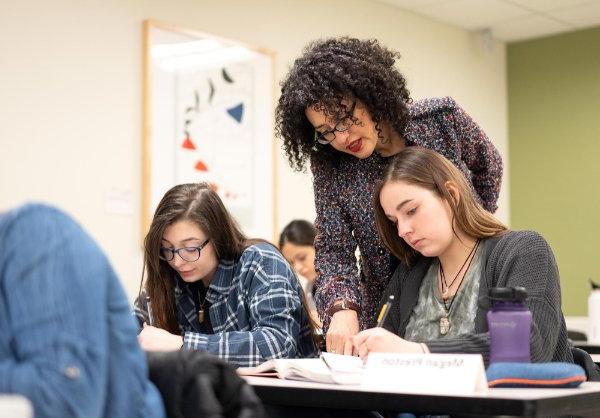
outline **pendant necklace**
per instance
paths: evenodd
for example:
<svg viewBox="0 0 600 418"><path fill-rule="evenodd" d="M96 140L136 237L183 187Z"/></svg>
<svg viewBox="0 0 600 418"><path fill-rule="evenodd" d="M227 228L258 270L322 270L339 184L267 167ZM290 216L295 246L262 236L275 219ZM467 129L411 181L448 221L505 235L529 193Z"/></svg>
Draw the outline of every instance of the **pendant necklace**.
<svg viewBox="0 0 600 418"><path fill-rule="evenodd" d="M203 323L205 318L205 314L204 307L208 290L207 288L206 291L204 295L204 298L201 298L201 293L199 289L198 292L198 299L199 303L198 316L199 323Z"/></svg>
<svg viewBox="0 0 600 418"><path fill-rule="evenodd" d="M202 285L202 287L198 289L198 322L203 324L204 320L204 305L206 302L206 296L208 293L208 289L206 288ZM205 290L204 291L204 297L201 297L201 289Z"/></svg>
<svg viewBox="0 0 600 418"><path fill-rule="evenodd" d="M467 273L479 245L479 239L477 241L454 278L449 284L447 283L441 261L439 263L439 273L440 287L442 290L441 295L445 313L440 319L439 326L440 330L440 334L445 335L449 332L450 326L450 319L449 317L452 306ZM467 263L468 261L468 264L456 290L455 294L449 304L447 302L450 296L450 288L458 278L461 272Z"/></svg>

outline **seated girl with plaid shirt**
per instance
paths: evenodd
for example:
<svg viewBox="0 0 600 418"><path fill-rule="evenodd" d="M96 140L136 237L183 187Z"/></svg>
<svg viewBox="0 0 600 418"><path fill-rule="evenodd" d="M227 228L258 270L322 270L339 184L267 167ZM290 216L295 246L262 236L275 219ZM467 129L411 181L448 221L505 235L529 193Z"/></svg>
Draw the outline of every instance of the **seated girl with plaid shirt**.
<svg viewBox="0 0 600 418"><path fill-rule="evenodd" d="M298 280L289 265L275 247L264 241L248 239L224 206L220 198L206 183L178 185L169 190L158 205L144 244L145 284L135 303L135 313L142 328L137 339L145 351L200 350L216 355L236 366L254 366L271 358L291 358L314 357L317 351L313 338L313 325L305 307L303 293Z"/></svg>

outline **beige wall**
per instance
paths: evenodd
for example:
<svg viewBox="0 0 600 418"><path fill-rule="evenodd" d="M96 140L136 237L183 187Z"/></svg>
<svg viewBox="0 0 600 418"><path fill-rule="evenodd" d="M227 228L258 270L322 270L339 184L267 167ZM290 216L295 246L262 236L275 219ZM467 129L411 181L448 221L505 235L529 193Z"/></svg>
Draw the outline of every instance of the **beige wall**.
<svg viewBox="0 0 600 418"><path fill-rule="evenodd" d="M406 76L414 98L451 95L479 122L507 159L505 48L501 42L486 48L478 35L425 19L381 3L361 0L284 1L280 0L200 1L100 0L4 0L0 10L0 209L33 199L54 203L67 210L85 226L107 252L132 297L136 291L141 271L141 253L139 248L140 156L141 126L142 20L149 18L169 22L272 49L277 52L276 75L279 80L305 44L314 38L347 34L362 37L375 37L400 51L403 56L399 66ZM278 159L280 226L297 217L314 218L310 174L292 173L281 154ZM108 195L122 195L132 197L133 213L119 215L105 212L105 201ZM508 183L505 177L498 216L508 219Z"/></svg>

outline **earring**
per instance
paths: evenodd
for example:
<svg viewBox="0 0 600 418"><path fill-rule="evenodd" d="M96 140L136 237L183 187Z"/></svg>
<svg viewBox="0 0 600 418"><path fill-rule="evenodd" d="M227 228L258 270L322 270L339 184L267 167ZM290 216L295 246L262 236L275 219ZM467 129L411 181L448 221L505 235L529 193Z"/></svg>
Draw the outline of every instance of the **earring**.
<svg viewBox="0 0 600 418"><path fill-rule="evenodd" d="M382 145L387 143L390 140L385 138L384 137L382 134L382 131L379 125L379 123L375 123L375 128L377 132L378 140L380 140L380 141Z"/></svg>

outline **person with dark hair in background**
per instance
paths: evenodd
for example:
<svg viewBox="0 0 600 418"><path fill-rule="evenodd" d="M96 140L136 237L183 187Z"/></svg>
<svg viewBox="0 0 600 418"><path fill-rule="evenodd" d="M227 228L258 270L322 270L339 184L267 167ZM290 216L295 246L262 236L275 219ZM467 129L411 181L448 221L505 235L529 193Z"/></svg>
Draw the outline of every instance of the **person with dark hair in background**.
<svg viewBox="0 0 600 418"><path fill-rule="evenodd" d="M218 196L206 183L176 185L167 192L158 205L144 243L145 284L143 290L135 303L135 312L143 328L138 337L142 348L148 351L198 350L218 356L235 366L250 367L273 358L291 358L314 357L317 352L314 340L314 327L303 302L303 292L293 271L277 249L265 241L247 239Z"/></svg>
<svg viewBox="0 0 600 418"><path fill-rule="evenodd" d="M304 220L293 220L285 226L280 235L279 242L279 248L283 255L298 274L306 297L308 307L315 322L320 323L313 297L314 287L317 277L314 261L315 257L314 241L317 233L316 229L311 222Z"/></svg>
<svg viewBox="0 0 600 418"><path fill-rule="evenodd" d="M31 400L36 418L104 417L109 418L163 418L165 413L159 392L149 380L145 357L136 340L136 326L125 294L118 279L102 251L77 223L60 210L41 204L27 204L0 216L0 393L20 394Z"/></svg>
<svg viewBox="0 0 600 418"><path fill-rule="evenodd" d="M502 161L499 153L483 131L452 98L436 98L412 102L403 76L394 66L398 53L383 46L377 41L344 37L319 40L309 44L295 62L283 82L276 112L276 133L283 141L283 148L292 167L302 170L310 159L317 215L315 225L319 233L315 241L317 281L315 299L325 332L328 351L346 354L353 353L351 337L360 330L374 325L377 305L397 263L377 237L372 202L373 188L391 157L407 147L418 145L433 149L443 154L464 173L477 201L488 211L495 212L502 176ZM360 272L357 268L356 248L360 251Z"/></svg>

